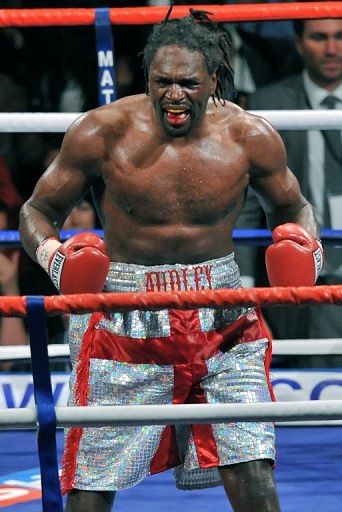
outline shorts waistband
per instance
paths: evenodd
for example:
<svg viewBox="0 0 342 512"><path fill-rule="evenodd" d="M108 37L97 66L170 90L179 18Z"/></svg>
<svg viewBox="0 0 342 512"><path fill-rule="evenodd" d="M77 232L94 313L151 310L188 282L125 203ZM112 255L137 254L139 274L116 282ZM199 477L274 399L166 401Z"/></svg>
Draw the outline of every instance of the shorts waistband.
<svg viewBox="0 0 342 512"><path fill-rule="evenodd" d="M181 264L183 263L160 265L147 266L128 263L115 262L111 262L106 284L106 291L114 292L117 291L125 291L129 292L134 291L180 291L199 290L223 288L236 288L241 286L239 270L234 259L234 253L231 253L226 256L193 264Z"/></svg>

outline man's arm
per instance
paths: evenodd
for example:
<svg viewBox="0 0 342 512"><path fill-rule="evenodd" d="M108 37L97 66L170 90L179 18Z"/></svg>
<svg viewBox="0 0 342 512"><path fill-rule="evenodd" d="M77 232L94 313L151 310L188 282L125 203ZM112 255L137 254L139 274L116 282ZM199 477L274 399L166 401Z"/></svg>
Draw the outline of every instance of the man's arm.
<svg viewBox="0 0 342 512"><path fill-rule="evenodd" d="M47 271L56 287L64 293L72 293L93 292L101 290L108 270L109 260L105 253L103 241L92 233L80 233L63 244L59 241L59 232L66 218L79 199L84 195L91 185L101 174L103 146L101 135L101 128L97 126L93 119L94 114L90 113L73 124L66 134L59 154L39 180L30 199L21 208L19 229L23 246L30 256L36 261ZM96 269L97 265L102 268L100 272Z"/></svg>
<svg viewBox="0 0 342 512"><path fill-rule="evenodd" d="M246 139L247 146L252 168L250 182L264 209L269 227L273 232L273 244L266 250L266 265L270 283L279 286L290 286L313 285L322 269L323 259L322 247L319 241L319 228L311 205L302 195L298 181L287 165L285 148L279 135L267 122L258 118L254 118L255 124Z"/></svg>
<svg viewBox="0 0 342 512"><path fill-rule="evenodd" d="M259 117L253 116L255 123L254 130L246 137L246 141L251 163L251 170L250 183L258 198L265 212L269 229L273 229L278 225L287 222L294 222L299 224L315 237L319 237L319 228L311 205L302 194L297 178L287 166L287 160L285 148L281 138L277 131L267 122Z"/></svg>
<svg viewBox="0 0 342 512"><path fill-rule="evenodd" d="M64 138L60 152L36 184L33 194L21 209L19 230L24 248L32 258L36 259L35 251L40 242L48 237L59 237L59 232L67 216L78 201L89 188L99 174L100 170L98 163L100 159L100 153L96 135L90 134L92 119L81 117L69 129Z"/></svg>

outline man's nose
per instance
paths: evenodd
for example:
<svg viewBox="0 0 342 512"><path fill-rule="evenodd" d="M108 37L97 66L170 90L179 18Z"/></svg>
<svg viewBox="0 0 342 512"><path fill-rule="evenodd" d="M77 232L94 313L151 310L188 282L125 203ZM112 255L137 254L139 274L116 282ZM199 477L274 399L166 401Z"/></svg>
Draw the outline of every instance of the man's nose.
<svg viewBox="0 0 342 512"><path fill-rule="evenodd" d="M182 87L178 84L174 83L175 84L170 84L170 85L167 90L166 94L168 98L169 99L175 101L179 101L184 98L184 92Z"/></svg>
<svg viewBox="0 0 342 512"><path fill-rule="evenodd" d="M337 55L338 52L338 48L340 48L340 53L341 51L341 42L337 39L333 37L329 37L326 42L326 46L325 50L327 54L332 55Z"/></svg>

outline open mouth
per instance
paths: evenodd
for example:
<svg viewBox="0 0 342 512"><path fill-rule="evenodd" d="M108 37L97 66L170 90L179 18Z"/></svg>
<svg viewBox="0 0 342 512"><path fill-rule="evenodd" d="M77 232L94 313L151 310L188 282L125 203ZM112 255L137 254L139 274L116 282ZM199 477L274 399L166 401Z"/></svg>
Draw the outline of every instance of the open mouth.
<svg viewBox="0 0 342 512"><path fill-rule="evenodd" d="M190 116L190 114L189 110L182 108L173 107L169 107L164 110L167 119L169 123L176 125L182 124L186 122Z"/></svg>

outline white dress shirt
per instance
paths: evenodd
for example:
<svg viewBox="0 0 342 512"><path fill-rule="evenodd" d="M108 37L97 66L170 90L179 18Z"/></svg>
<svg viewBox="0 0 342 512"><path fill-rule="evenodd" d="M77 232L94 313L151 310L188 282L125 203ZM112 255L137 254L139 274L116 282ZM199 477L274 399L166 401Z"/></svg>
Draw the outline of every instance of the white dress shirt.
<svg viewBox="0 0 342 512"><path fill-rule="evenodd" d="M241 49L243 42L240 36L233 26L227 25L229 31L231 36L234 50L232 58L232 64L234 71L234 85L237 91L242 91L246 93L253 93L256 89L256 85L252 76L249 66L245 57L239 50Z"/></svg>
<svg viewBox="0 0 342 512"><path fill-rule="evenodd" d="M324 140L321 131L308 131L308 161L309 183L311 197L311 201L313 205L318 222L323 225L324 200L325 187L324 172ZM312 109L324 109L320 102L327 96L331 95L335 97L339 100L336 106L337 109L342 109L342 82L334 91L329 91L319 86L312 81L306 71L303 71L304 86L309 103ZM342 171L341 178L342 180Z"/></svg>

